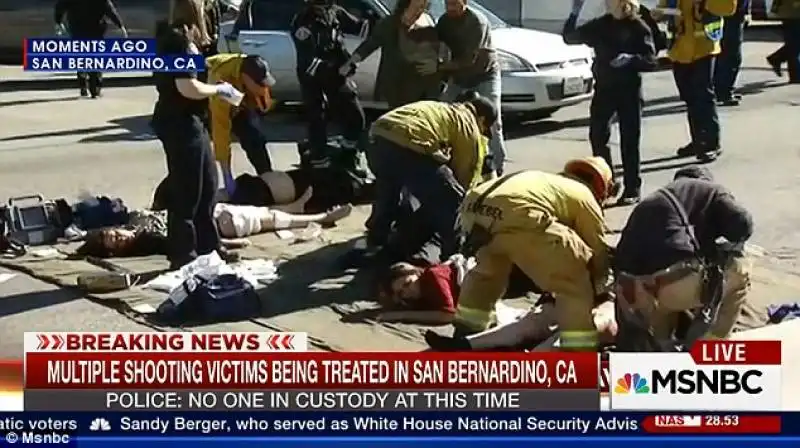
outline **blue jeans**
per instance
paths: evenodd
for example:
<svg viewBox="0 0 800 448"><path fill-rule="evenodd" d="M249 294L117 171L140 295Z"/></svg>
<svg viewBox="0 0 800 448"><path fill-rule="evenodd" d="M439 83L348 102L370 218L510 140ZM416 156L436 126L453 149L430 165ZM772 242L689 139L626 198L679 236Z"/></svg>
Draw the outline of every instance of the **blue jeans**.
<svg viewBox="0 0 800 448"><path fill-rule="evenodd" d="M502 124L501 91L501 74L498 70L490 79L473 86L460 86L450 82L442 96L442 101L453 102L458 95L464 91L469 90L474 90L482 96L490 100L495 106L498 113L498 117L496 122L492 129L492 137L489 143L489 151L492 161L492 168L499 174L503 174L506 157L506 150L504 141Z"/></svg>
<svg viewBox="0 0 800 448"><path fill-rule="evenodd" d="M465 191L456 181L450 168L437 162L430 157L415 152L379 137L374 139L366 153L370 168L375 176L375 194L372 213L367 222L367 238L370 245L385 245L388 241L390 232L399 215L401 196L403 189L419 201L420 206L416 214L426 221L427 226L439 236L442 244L442 257L448 257L457 251L456 223L459 209Z"/></svg>
<svg viewBox="0 0 800 448"><path fill-rule="evenodd" d="M714 79L716 98L720 100L727 100L731 99L735 85L742 63L742 48L744 37L744 22L742 17L733 16L724 18L724 24L723 37L721 43L721 52L717 57L714 73Z"/></svg>

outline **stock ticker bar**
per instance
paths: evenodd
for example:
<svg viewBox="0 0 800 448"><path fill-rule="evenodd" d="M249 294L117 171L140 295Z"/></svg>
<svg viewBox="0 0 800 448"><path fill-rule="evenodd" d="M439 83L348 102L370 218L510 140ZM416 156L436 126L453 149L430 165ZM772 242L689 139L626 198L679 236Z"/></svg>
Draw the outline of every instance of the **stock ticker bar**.
<svg viewBox="0 0 800 448"><path fill-rule="evenodd" d="M25 333L25 410L141 411L168 410L275 410L296 411L300 410L377 411L400 410L474 411L599 410L598 358L596 353L306 353L307 335L300 333Z"/></svg>

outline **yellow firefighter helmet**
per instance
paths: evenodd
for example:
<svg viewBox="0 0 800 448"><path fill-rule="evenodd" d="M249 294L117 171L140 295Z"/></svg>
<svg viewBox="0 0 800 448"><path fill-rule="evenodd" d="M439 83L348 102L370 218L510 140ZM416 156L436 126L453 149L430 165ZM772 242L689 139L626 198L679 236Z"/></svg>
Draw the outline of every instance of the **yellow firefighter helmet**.
<svg viewBox="0 0 800 448"><path fill-rule="evenodd" d="M604 159L600 157L592 156L568 161L564 168L564 172L588 183L588 184L598 201L602 204L611 196L613 188L613 173L611 169Z"/></svg>

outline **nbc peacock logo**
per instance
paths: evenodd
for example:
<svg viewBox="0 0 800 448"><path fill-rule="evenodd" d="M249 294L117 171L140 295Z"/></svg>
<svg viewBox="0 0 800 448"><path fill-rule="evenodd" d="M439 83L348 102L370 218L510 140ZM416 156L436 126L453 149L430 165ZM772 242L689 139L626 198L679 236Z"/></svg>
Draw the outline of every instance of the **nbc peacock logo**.
<svg viewBox="0 0 800 448"><path fill-rule="evenodd" d="M617 379L616 385L613 393L620 394L628 394L632 393L637 394L645 394L650 393L650 388L646 379L637 373L632 374L628 373Z"/></svg>

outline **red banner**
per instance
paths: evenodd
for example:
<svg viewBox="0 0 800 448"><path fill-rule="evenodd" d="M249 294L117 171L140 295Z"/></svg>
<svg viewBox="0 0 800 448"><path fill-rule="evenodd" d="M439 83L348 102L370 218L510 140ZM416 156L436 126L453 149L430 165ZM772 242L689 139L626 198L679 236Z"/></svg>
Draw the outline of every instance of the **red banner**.
<svg viewBox="0 0 800 448"><path fill-rule="evenodd" d="M189 352L30 352L25 355L26 389L135 389L165 390L186 389L385 389L497 389L512 390L535 389L597 389L599 373L597 353L297 353L232 352L228 353Z"/></svg>

